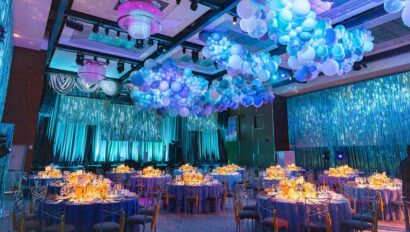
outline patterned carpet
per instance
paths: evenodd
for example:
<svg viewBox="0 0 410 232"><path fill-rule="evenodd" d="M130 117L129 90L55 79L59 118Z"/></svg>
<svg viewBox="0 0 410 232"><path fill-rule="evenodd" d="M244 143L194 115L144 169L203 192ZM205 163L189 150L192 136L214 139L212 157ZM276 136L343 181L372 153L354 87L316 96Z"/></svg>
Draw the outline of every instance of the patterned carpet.
<svg viewBox="0 0 410 232"><path fill-rule="evenodd" d="M165 210L161 210L158 221L158 232L227 232L231 232L235 231L235 225L233 213L233 206L229 202L225 211L217 213L203 214L199 214L169 213ZM404 232L404 222L395 221L385 222L381 221L379 224L379 232ZM11 221L10 217L5 219L0 219L0 232L7 232L11 231ZM252 231L251 224L246 224L245 222L243 232L248 232ZM256 232L261 231L261 228L257 227ZM150 231L147 226L146 231Z"/></svg>

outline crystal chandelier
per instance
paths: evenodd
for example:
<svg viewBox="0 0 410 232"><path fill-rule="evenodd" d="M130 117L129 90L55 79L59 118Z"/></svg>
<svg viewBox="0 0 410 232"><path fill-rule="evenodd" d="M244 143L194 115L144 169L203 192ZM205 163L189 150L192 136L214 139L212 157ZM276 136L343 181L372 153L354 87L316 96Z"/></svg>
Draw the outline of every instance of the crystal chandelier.
<svg viewBox="0 0 410 232"><path fill-rule="evenodd" d="M158 33L161 29L161 25L159 21L162 15L160 8L160 4L154 0L130 0L121 4L118 9L118 23L120 27L128 32L130 36L136 39L147 39L150 35Z"/></svg>
<svg viewBox="0 0 410 232"><path fill-rule="evenodd" d="M83 66L79 65L78 67L78 71L77 72L79 77L89 84L96 84L100 81L104 79L106 74L106 64L102 62L91 60L85 60Z"/></svg>

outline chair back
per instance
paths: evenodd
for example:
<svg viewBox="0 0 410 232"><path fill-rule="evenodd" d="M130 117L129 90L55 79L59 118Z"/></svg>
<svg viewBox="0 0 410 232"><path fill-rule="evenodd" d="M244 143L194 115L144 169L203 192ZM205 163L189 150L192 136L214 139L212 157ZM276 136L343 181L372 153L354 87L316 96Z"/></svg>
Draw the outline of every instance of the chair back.
<svg viewBox="0 0 410 232"><path fill-rule="evenodd" d="M410 200L406 199L408 198L403 197L403 206L404 212L405 224L406 232L410 232L410 224L409 215L410 211L409 213L410 205Z"/></svg>
<svg viewBox="0 0 410 232"><path fill-rule="evenodd" d="M120 205L118 204L113 205L109 204L104 206L102 210L102 218L103 222L110 221L115 221L115 218L119 218L121 219L122 212L124 212Z"/></svg>
<svg viewBox="0 0 410 232"><path fill-rule="evenodd" d="M332 230L332 221L330 212L327 213L326 222L326 232L331 232Z"/></svg>
<svg viewBox="0 0 410 232"><path fill-rule="evenodd" d="M156 228L157 219L160 211L160 204L158 204L155 206L155 210L153 218L151 225L151 229L152 231L155 227Z"/></svg>
<svg viewBox="0 0 410 232"><path fill-rule="evenodd" d="M372 232L377 232L378 230L378 222L379 218L378 216L378 212L377 210L373 210L372 215L373 220L372 225Z"/></svg>
<svg viewBox="0 0 410 232"><path fill-rule="evenodd" d="M276 195L271 195L273 196L269 196L269 198L262 203L264 204L258 204L259 209L257 210L263 212L262 215L267 215L267 217L273 216L275 219L275 215L277 219L277 214L276 210L277 208L277 204Z"/></svg>
<svg viewBox="0 0 410 232"><path fill-rule="evenodd" d="M239 212L239 208L236 200L234 200L234 214L236 225L240 224Z"/></svg>
<svg viewBox="0 0 410 232"><path fill-rule="evenodd" d="M378 211L379 209L379 205L380 201L379 199L379 195L373 191L371 191L365 190L364 194L360 197L358 204L359 204L359 212L358 212L362 217L365 215L372 215L373 211Z"/></svg>
<svg viewBox="0 0 410 232"><path fill-rule="evenodd" d="M46 226L58 221L59 227L59 232L64 232L65 222L65 206L59 205L57 205L53 207L45 207L47 208L42 207L41 214L43 231Z"/></svg>
<svg viewBox="0 0 410 232"><path fill-rule="evenodd" d="M47 186L35 186L30 189L31 191L31 195L32 199L30 207L30 213L32 213L39 209L39 204L45 200L47 195Z"/></svg>
<svg viewBox="0 0 410 232"><path fill-rule="evenodd" d="M190 188L186 188L185 191L185 196L194 197L195 197L195 207L198 208L199 206L199 193L198 189Z"/></svg>
<svg viewBox="0 0 410 232"><path fill-rule="evenodd" d="M331 220L329 208L330 208L330 198L310 198L306 197L305 200L305 215L306 225L308 225L308 231L310 231L310 229L309 225L311 225L311 222L324 222L326 226L326 229L331 227Z"/></svg>
<svg viewBox="0 0 410 232"><path fill-rule="evenodd" d="M19 218L21 214L22 213L23 213L25 209L24 198L22 191L21 192L21 189L13 192L13 196L14 204L13 202L12 221L12 227L14 231L18 230Z"/></svg>

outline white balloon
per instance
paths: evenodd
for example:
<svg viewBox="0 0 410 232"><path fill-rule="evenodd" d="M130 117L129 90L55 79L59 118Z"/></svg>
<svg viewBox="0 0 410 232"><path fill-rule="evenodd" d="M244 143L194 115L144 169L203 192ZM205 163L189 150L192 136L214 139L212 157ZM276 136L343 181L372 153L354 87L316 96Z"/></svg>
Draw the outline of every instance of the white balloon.
<svg viewBox="0 0 410 232"><path fill-rule="evenodd" d="M402 1L400 0L385 0L384 4L384 8L387 13L392 14L400 12L403 8L404 5Z"/></svg>
<svg viewBox="0 0 410 232"><path fill-rule="evenodd" d="M410 27L410 3L408 0L407 3L405 7L403 8L402 13L402 19L404 23L407 27Z"/></svg>
<svg viewBox="0 0 410 232"><path fill-rule="evenodd" d="M100 87L104 93L108 96L116 96L121 91L122 87L121 83L118 82L118 81L111 79L104 79L99 82Z"/></svg>
<svg viewBox="0 0 410 232"><path fill-rule="evenodd" d="M300 50L297 54L297 56L299 63L304 64L308 64L313 61L313 60L315 57L315 51L311 46L307 46L306 48L301 51Z"/></svg>
<svg viewBox="0 0 410 232"><path fill-rule="evenodd" d="M321 68L323 73L327 76L332 76L336 74L338 72L339 68L339 64L334 59L330 59L323 63Z"/></svg>
<svg viewBox="0 0 410 232"><path fill-rule="evenodd" d="M258 75L258 79L263 82L265 82L269 80L270 76L270 72L267 70L261 70Z"/></svg>
<svg viewBox="0 0 410 232"><path fill-rule="evenodd" d="M249 24L251 22L252 18L248 19L241 19L240 22L240 27L242 31L247 32L248 32Z"/></svg>
<svg viewBox="0 0 410 232"><path fill-rule="evenodd" d="M232 55L241 55L243 51L242 46L238 44L233 45L230 49L231 56Z"/></svg>
<svg viewBox="0 0 410 232"><path fill-rule="evenodd" d="M233 55L229 58L228 62L228 66L236 70L237 70L241 69L243 61L241 57L237 55Z"/></svg>
<svg viewBox="0 0 410 232"><path fill-rule="evenodd" d="M211 57L210 52L207 46L204 46L202 50L202 55L207 59L209 59Z"/></svg>
<svg viewBox="0 0 410 232"><path fill-rule="evenodd" d="M300 68L301 65L298 60L297 57L293 56L289 56L288 61L288 66L292 69L296 70Z"/></svg>
<svg viewBox="0 0 410 232"><path fill-rule="evenodd" d="M237 6L237 12L240 18L245 19L251 18L256 12L258 10L255 4L250 0L242 0Z"/></svg>
<svg viewBox="0 0 410 232"><path fill-rule="evenodd" d="M144 62L144 67L148 69L150 69L154 68L157 64L154 59L150 59L152 58L148 59Z"/></svg>
<svg viewBox="0 0 410 232"><path fill-rule="evenodd" d="M292 3L292 9L291 9L294 16L298 17L298 18L302 17L306 17L309 13L311 9L311 8L310 4L308 0L294 0Z"/></svg>

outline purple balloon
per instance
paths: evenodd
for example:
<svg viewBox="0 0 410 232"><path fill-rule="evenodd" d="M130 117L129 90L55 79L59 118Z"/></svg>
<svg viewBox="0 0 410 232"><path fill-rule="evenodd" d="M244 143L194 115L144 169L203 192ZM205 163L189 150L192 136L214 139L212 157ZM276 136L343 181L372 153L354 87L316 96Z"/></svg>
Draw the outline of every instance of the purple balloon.
<svg viewBox="0 0 410 232"><path fill-rule="evenodd" d="M189 109L187 107L183 107L179 109L179 115L182 117L188 117L190 113Z"/></svg>
<svg viewBox="0 0 410 232"><path fill-rule="evenodd" d="M187 98L189 95L190 91L189 87L186 86L186 88L185 86L179 94L179 96L183 98Z"/></svg>
<svg viewBox="0 0 410 232"><path fill-rule="evenodd" d="M171 88L173 92L178 93L182 90L182 86L180 82L175 81L171 83Z"/></svg>

